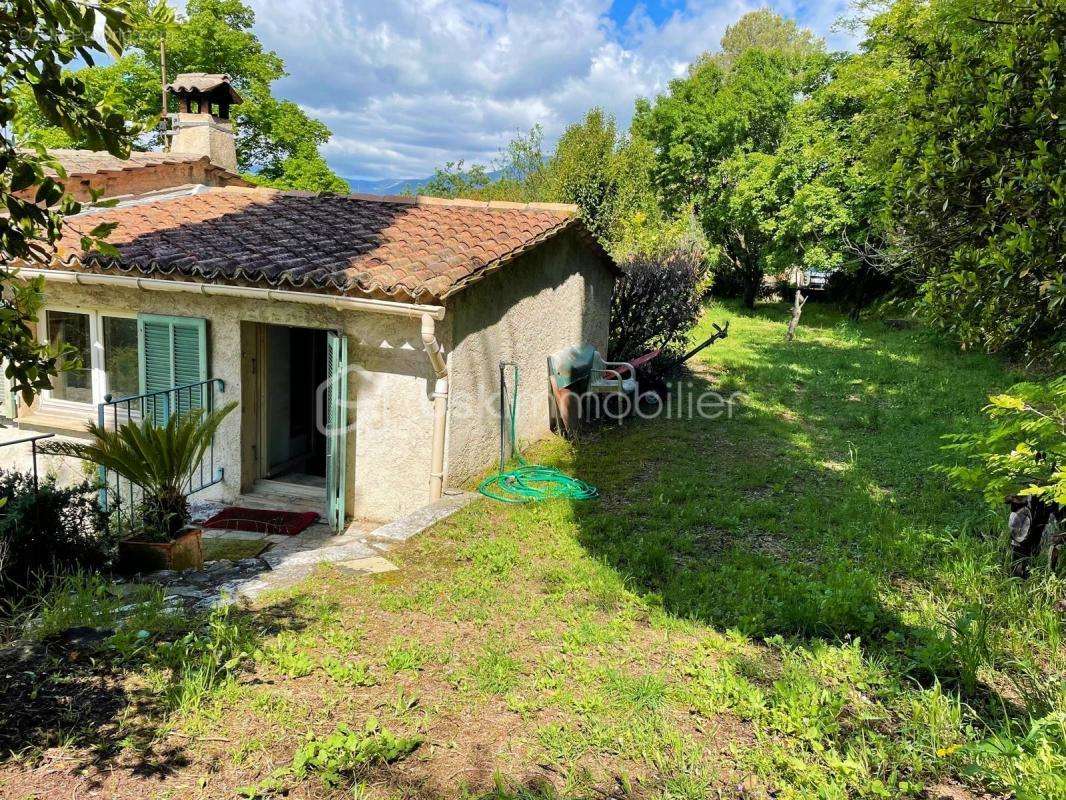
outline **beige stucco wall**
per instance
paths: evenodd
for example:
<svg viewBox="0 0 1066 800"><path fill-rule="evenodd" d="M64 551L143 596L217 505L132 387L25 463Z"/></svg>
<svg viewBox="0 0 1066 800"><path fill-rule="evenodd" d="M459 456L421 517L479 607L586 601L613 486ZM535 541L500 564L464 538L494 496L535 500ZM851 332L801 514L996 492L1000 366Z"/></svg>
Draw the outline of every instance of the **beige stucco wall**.
<svg viewBox="0 0 1066 800"><path fill-rule="evenodd" d="M549 422L546 356L572 344L591 343L605 352L614 276L607 266L574 232L557 237L457 295L449 305L454 347L449 359L451 377L446 472L448 485L457 485L486 471L499 457L499 361L516 361L520 371L517 431L521 441L528 443L549 434Z"/></svg>
<svg viewBox="0 0 1066 800"><path fill-rule="evenodd" d="M432 420L431 393L434 376L422 349L419 319L350 311L340 312L327 307L236 298L204 297L188 294L48 283L46 287L46 305L76 310L137 312L207 318L208 322L209 376L224 379L227 388L219 400L241 400L240 322L247 321L323 329L341 329L347 334L350 371L349 387L348 486L348 515L370 519L391 519L428 501ZM233 499L240 491L240 408L227 418L216 439L216 453L225 470L224 483L206 490L197 497Z"/></svg>
<svg viewBox="0 0 1066 800"><path fill-rule="evenodd" d="M350 517L387 520L428 503L434 377L422 345L419 319L291 303L55 283L46 284L46 306L102 312L150 313L207 318L209 375L226 381L222 401L241 399L241 323L245 321L323 329L341 329L347 334L349 358L349 423L347 471L347 511ZM498 361L515 360L521 368L519 435L526 443L549 433L545 363L547 355L573 343L590 342L603 349L606 344L613 275L602 261L574 234L563 234L450 299L445 320L437 324L438 337L447 352L451 379L445 472L447 486L456 486L492 466L498 453ZM205 490L198 498L232 499L240 493L241 421L239 406L222 425L216 440L216 455L226 474L223 483Z"/></svg>

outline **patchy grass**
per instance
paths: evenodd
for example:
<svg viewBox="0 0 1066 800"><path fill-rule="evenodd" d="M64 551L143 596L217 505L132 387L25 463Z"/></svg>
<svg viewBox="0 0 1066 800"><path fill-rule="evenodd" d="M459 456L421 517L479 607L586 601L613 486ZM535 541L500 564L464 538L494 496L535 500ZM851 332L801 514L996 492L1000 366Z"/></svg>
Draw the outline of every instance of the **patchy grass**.
<svg viewBox="0 0 1066 800"><path fill-rule="evenodd" d="M670 416L602 430L575 446L556 441L538 447L533 455L601 487L602 501L511 507L479 502L392 555L402 571L367 581L328 569L254 610L218 619L185 620L178 631L150 597L132 642L94 656L127 696L141 688L158 700L140 708L121 698L107 707L115 721L103 749L76 721L22 736L22 754L0 766L0 783L14 797L71 795L90 784L106 796L233 797L498 798L915 797L1066 796L1066 702L1063 679L1063 581L1048 574L1012 580L1002 565L1002 519L928 470L941 459L940 435L974 424L986 395L1014 379L988 358L960 354L925 331L849 321L829 308L811 305L794 344L784 343L785 307L767 305L754 314L712 305L695 339L715 320L732 317L731 337L702 354L690 382L675 392ZM116 622L109 589L103 602L50 600L47 628ZM702 419L676 413L709 388L744 394L732 419ZM57 665L54 680L71 675L70 665Z"/></svg>

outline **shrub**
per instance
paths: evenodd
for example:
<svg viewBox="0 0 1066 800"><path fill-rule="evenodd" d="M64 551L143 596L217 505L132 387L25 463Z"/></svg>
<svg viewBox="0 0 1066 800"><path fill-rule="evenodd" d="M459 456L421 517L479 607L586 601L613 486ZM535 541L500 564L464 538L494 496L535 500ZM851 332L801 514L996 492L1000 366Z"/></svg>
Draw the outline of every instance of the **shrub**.
<svg viewBox="0 0 1066 800"><path fill-rule="evenodd" d="M31 473L0 472L0 594L8 594L16 587L25 587L42 576L70 572L80 568L99 568L107 565L112 555L114 542L108 531L107 514L101 511L96 501L96 488L89 482L63 488L57 486L54 477L41 480L36 492Z"/></svg>
<svg viewBox="0 0 1066 800"><path fill-rule="evenodd" d="M143 528L138 538L162 541L174 539L190 519L185 487L190 474L203 457L222 421L236 406L235 402L215 410L196 409L172 415L162 427L149 416L140 423L129 422L112 431L93 423L88 429L93 441L85 442L51 440L40 447L42 453L76 458L102 466L126 479L143 490L143 498L139 512Z"/></svg>
<svg viewBox="0 0 1066 800"><path fill-rule="evenodd" d="M991 396L985 411L991 423L984 431L948 436L945 449L960 454L964 463L942 469L961 486L982 491L991 503L997 504L1010 495L1034 496L1048 503L1066 504L1066 377L1059 377L1045 384L1023 383L1015 385L1007 393Z"/></svg>
<svg viewBox="0 0 1066 800"><path fill-rule="evenodd" d="M705 272L702 257L696 252L676 251L662 257L643 255L634 256L623 266L625 274L616 284L611 311L611 325L608 352L611 360L622 361L638 357L651 349L660 348L664 353L651 366L656 369L684 351L688 332L698 319L701 310L700 291Z"/></svg>

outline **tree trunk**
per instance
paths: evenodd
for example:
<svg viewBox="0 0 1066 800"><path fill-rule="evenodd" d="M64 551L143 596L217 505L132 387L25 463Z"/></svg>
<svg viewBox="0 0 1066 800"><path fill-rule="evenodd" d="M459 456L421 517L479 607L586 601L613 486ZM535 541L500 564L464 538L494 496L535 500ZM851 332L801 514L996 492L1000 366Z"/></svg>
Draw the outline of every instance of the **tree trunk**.
<svg viewBox="0 0 1066 800"><path fill-rule="evenodd" d="M801 316L803 307L807 299L802 293L801 289L797 288L795 292L794 302L791 317L785 339L789 342L793 341Z"/></svg>
<svg viewBox="0 0 1066 800"><path fill-rule="evenodd" d="M743 300L745 305L748 309L754 310L757 297L762 280L761 272L758 276L750 276L745 284Z"/></svg>

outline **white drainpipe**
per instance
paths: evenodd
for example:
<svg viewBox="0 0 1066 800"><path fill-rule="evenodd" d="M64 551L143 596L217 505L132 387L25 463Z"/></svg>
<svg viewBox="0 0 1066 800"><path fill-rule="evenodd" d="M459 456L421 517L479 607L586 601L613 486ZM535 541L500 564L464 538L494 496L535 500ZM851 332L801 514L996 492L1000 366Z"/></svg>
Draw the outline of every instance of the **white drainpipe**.
<svg viewBox="0 0 1066 800"><path fill-rule="evenodd" d="M430 501L434 502L440 499L443 493L445 438L446 438L449 380L447 363L435 334L435 321L433 315L425 314L422 318L421 333L425 348L436 377L433 395L434 415L430 483Z"/></svg>
<svg viewBox="0 0 1066 800"><path fill-rule="evenodd" d="M322 305L341 310L359 310L421 319L421 336L436 378L433 395L434 415L430 478L430 501L440 500L443 492L444 458L449 384L447 364L435 335L435 321L445 317L445 307L360 298L256 287L244 287L129 276L19 267L18 276L24 278L42 277L47 281L85 285L118 286L153 291L194 293L209 296L227 296Z"/></svg>

